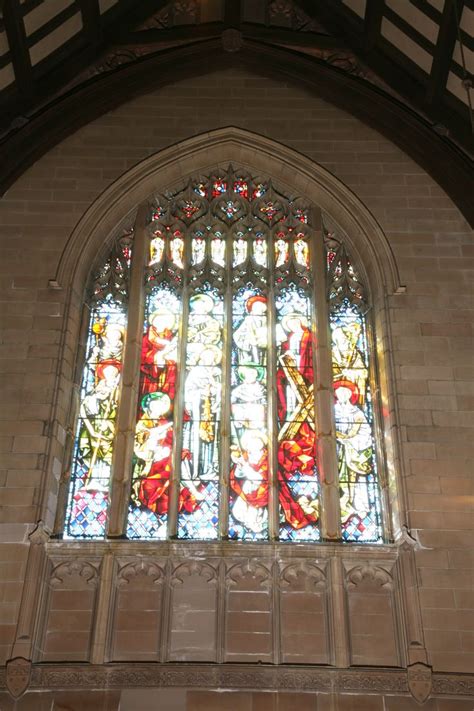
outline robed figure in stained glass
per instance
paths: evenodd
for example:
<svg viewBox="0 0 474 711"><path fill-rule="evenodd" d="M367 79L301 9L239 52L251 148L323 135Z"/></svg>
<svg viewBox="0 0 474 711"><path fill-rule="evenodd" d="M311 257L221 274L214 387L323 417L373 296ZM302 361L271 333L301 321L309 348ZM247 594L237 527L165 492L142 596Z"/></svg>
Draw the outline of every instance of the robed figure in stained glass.
<svg viewBox="0 0 474 711"><path fill-rule="evenodd" d="M204 348L211 346L216 346L221 344L221 338L222 324L219 319L215 317L213 313L216 309L216 305L215 301L211 295L206 293L200 293L192 296L189 302L189 316L187 338L187 361L197 363L200 355Z"/></svg>
<svg viewBox="0 0 474 711"><path fill-rule="evenodd" d="M243 427L260 430L264 427L266 412L266 401L267 397L266 390L261 381L264 377L265 373L264 368L256 364L250 363L237 368L237 375L240 383L234 387L231 394L231 399L232 419Z"/></svg>
<svg viewBox="0 0 474 711"><path fill-rule="evenodd" d="M337 425L337 436L341 446L341 457L343 461L340 468L341 476L344 480L356 482L360 475L367 475L371 469L372 441L371 428L361 407L357 405L359 401L358 385L346 379L342 379L334 382L335 398L335 417Z"/></svg>
<svg viewBox="0 0 474 711"><path fill-rule="evenodd" d="M266 394L268 347L267 297L249 283L237 291L232 304L233 315L232 363L230 400L231 404L231 419L229 529L230 537L256 540L266 537L268 528L268 441L266 415Z"/></svg>
<svg viewBox="0 0 474 711"><path fill-rule="evenodd" d="M215 538L217 534L215 525L218 520L218 488L221 451L220 423L222 378L222 336L224 313L222 293L210 286L208 282L203 282L190 297L187 330L185 369L183 396L181 480L179 494L178 536L188 538L199 536L206 538Z"/></svg>
<svg viewBox="0 0 474 711"><path fill-rule="evenodd" d="M176 316L168 308L162 307L150 314L148 328L144 335L142 345L141 370L141 395L152 392L159 391L167 394L172 402L175 396L176 386L177 368L176 364L177 356L177 331Z"/></svg>
<svg viewBox="0 0 474 711"><path fill-rule="evenodd" d="M131 515L135 529L156 537L164 537L166 530L170 481L172 472L174 435L173 426L173 416L177 385L178 332L180 309L180 298L169 285L161 284L149 290L146 302L146 316L141 351L139 395L134 443L134 452L132 478Z"/></svg>
<svg viewBox="0 0 474 711"><path fill-rule="evenodd" d="M256 430L246 430L240 438L235 438L240 444L232 446L231 453L232 465L230 475L230 486L235 496L232 506L232 515L235 521L243 525L244 529L255 534L261 534L267 526L268 516L267 508L268 504L268 458L266 437Z"/></svg>
<svg viewBox="0 0 474 711"><path fill-rule="evenodd" d="M118 360L108 359L98 363L95 371L96 383L95 387L83 398L80 409L80 416L82 420L82 426L79 433L79 443L87 468L87 472L84 482L84 487L91 491L99 489L107 491L112 462L113 445L115 433L115 422L121 364Z"/></svg>
<svg viewBox="0 0 474 711"><path fill-rule="evenodd" d="M315 464L315 448L314 391L313 337L309 325L307 314L294 311L282 315L277 326L278 350L277 388L278 402L278 414L280 425L278 454L279 498L284 524L295 531L316 524L318 518L318 487ZM302 311L307 309L306 300L301 294L300 299L295 301Z"/></svg>
<svg viewBox="0 0 474 711"><path fill-rule="evenodd" d="M197 487L200 480L207 480L218 476L219 456L217 442L217 429L219 422L221 399L222 324L222 300L218 294L198 293L190 297L186 357L186 375L184 391L183 446L191 452L189 467L185 477L191 489ZM194 493L199 497L198 488Z"/></svg>
<svg viewBox="0 0 474 711"><path fill-rule="evenodd" d="M373 448L371 427L363 410L358 404L359 396L357 385L345 378L334 382L336 430L338 445L339 474L341 481L345 483L345 494L341 500L341 507L346 516L353 514L363 518L365 513L369 511L370 507L367 495L366 479L372 472Z"/></svg>
<svg viewBox="0 0 474 711"><path fill-rule="evenodd" d="M277 375L278 407L280 421L285 422L291 417L294 423L300 422L307 413L314 420L314 414L307 411L312 401L313 368L312 343L312 336L306 317L298 313L290 313L282 318L278 333L280 351Z"/></svg>
<svg viewBox="0 0 474 711"><path fill-rule="evenodd" d="M171 472L172 437L172 421L169 417L171 402L167 394L160 392L154 392L144 396L141 403L142 415L137 424L135 435L135 444L134 451L137 458L134 473L134 496L135 500L157 514L162 514L168 511L168 491Z"/></svg>
<svg viewBox="0 0 474 711"><path fill-rule="evenodd" d="M366 393L368 374L368 368L364 358L363 347L361 343L362 337L362 324L359 319L352 317L334 327L332 333L333 372L335 378L347 378L355 383L359 393L358 397L360 402L364 402Z"/></svg>
<svg viewBox="0 0 474 711"><path fill-rule="evenodd" d="M358 306L346 297L330 315L332 338L332 364L335 401L334 408L337 444L342 531L343 539L362 541L377 540L380 534L380 509L374 445L374 430L371 389L369 375L369 363L366 321Z"/></svg>
<svg viewBox="0 0 474 711"><path fill-rule="evenodd" d="M115 300L107 290L105 275L122 279L128 262L121 262L128 248L121 249L120 239L116 247L121 256L113 260L98 273L97 298L90 312L85 362L81 383L73 460L71 470L71 486L66 517L66 535L91 537L104 535L107 518L117 416L120 393L126 319L124 306L119 299ZM115 267L112 271L112 261Z"/></svg>
<svg viewBox="0 0 474 711"><path fill-rule="evenodd" d="M217 418L220 407L221 385L221 372L218 366L221 360L222 353L215 345L210 345L201 349L196 364L189 369L185 384L184 402L185 406L183 439L185 447L189 449L192 454L190 465L191 480L208 479L218 475L218 452L216 444L217 426Z"/></svg>
<svg viewBox="0 0 474 711"><path fill-rule="evenodd" d="M264 365L266 361L266 351L268 344L267 315L267 300L265 296L257 294L248 298L245 304L246 314L242 321L234 333L234 341L238 350L239 363L244 364L251 362Z"/></svg>
<svg viewBox="0 0 474 711"><path fill-rule="evenodd" d="M111 469L119 388L122 365L124 326L105 315L96 318L92 325L90 339L91 347L88 360L93 370L85 384L85 389L80 407L81 426L79 432L79 448L87 468L83 483L86 490L91 491L98 490L107 491Z"/></svg>

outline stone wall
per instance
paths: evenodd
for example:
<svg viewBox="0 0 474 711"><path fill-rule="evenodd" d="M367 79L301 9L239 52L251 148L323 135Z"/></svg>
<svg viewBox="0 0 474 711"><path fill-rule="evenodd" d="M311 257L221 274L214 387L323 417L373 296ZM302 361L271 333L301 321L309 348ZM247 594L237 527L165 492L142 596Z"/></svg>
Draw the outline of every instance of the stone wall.
<svg viewBox="0 0 474 711"><path fill-rule="evenodd" d="M17 181L0 202L2 257L0 261L0 388L0 502L1 506L0 593L3 602L0 630L2 660L11 656L25 571L29 532L48 502L41 497L49 438L58 436L57 423L50 420L57 381L58 355L63 336L66 292L47 288L70 233L86 210L107 186L142 159L180 140L215 128L234 125L266 136L297 150L335 174L367 205L382 227L393 250L407 293L387 296L391 317L393 372L396 384L398 414L403 443L403 474L408 524L422 545L416 551L417 575L428 661L437 672L471 672L474 667L472 596L472 468L474 416L472 329L472 291L474 247L470 229L452 202L424 171L392 143L351 116L300 89L235 70L225 70L165 87L136 99L90 123L47 153ZM64 352L72 372L75 350L67 346Z"/></svg>

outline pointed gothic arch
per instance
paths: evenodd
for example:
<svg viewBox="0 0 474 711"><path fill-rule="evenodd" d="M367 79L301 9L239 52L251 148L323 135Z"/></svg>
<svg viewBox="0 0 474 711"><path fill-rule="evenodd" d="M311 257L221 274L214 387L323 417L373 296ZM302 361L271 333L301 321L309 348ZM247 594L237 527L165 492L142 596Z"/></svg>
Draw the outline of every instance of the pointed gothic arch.
<svg viewBox="0 0 474 711"><path fill-rule="evenodd" d="M396 263L389 244L380 226L367 208L343 183L322 167L293 150L262 136L233 127L227 127L185 140L146 159L123 175L101 195L87 211L74 230L63 252L55 276L50 282L50 287L64 289L69 284L63 343L63 348L75 349L78 333L78 318L88 273L117 232L136 218L137 206L146 202L150 195L181 183L190 176L232 164L247 171L269 176L291 194L297 194L320 208L328 227L343 237L354 262L370 291L376 329L379 371L383 409L387 414L383 425L379 422L379 440L383 440L382 431L388 436L390 452L387 461L387 476L392 482L387 491L396 491L397 451L396 405L391 394L390 366L384 353L389 351L389 328L387 322L386 298L401 291ZM42 517L51 525L54 514L51 493L56 487L58 446L52 442L47 465L47 482L44 489ZM67 432L71 424L64 419L65 409L64 399L72 392L70 369L63 367L58 383L54 420ZM392 496L393 521L385 527L396 532L404 522L403 501ZM62 446L62 470L67 470L73 436L69 433L70 448Z"/></svg>
<svg viewBox="0 0 474 711"><path fill-rule="evenodd" d="M121 176L100 195L85 213L73 231L62 254L53 280L62 288L67 283L80 284L102 246L105 234L111 236L120 224L129 217L138 204L156 191L167 188L194 173L205 172L206 168L231 163L272 176L291 192L297 192L321 207L343 234L353 252L370 276L370 282L374 295L393 294L401 288L397 265L390 245L379 223L362 201L339 179L329 171L297 151L264 136L230 125L192 137L162 150L140 162Z"/></svg>

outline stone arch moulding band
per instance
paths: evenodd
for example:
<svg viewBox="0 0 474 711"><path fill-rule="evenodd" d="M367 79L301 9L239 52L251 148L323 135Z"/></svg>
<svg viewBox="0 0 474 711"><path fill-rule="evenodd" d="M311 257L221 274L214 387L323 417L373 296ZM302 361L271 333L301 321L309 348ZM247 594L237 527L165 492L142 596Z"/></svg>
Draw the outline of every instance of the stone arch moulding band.
<svg viewBox="0 0 474 711"><path fill-rule="evenodd" d="M243 67L259 76L268 76L293 83L352 114L394 142L434 178L452 199L470 223L474 225L473 180L472 160L453 143L438 135L427 120L399 101L366 82L357 79L315 58L301 55L294 51L244 38L241 51L233 55L223 50L221 38L206 40L156 53L121 67L117 70L96 76L43 107L23 126L10 134L0 144L0 196L4 193L22 173L44 154L62 140L84 125L140 94L189 77L206 74L216 68Z"/></svg>
<svg viewBox="0 0 474 711"><path fill-rule="evenodd" d="M164 149L140 162L119 178L101 194L83 216L73 231L61 256L56 273L50 284L60 288L72 283L80 293L88 272L104 242L132 210L154 193L164 189L194 174L211 170L219 165L234 163L258 174L265 174L287 187L290 193L299 195L318 205L327 213L343 232L349 245L370 275L372 292L379 297L397 292L401 289L398 270L392 250L381 227L368 209L352 191L327 170L296 151L275 141L246 130L230 126L195 136Z"/></svg>

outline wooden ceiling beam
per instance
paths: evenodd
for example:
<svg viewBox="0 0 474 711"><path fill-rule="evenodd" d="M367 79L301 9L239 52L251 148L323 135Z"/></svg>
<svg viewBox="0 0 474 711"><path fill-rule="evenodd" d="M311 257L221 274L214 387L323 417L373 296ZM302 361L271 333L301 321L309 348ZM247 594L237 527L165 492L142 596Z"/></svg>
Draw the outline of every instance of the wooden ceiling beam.
<svg viewBox="0 0 474 711"><path fill-rule="evenodd" d="M4 0L5 27L8 28L8 37L17 81L15 85L17 90L15 95L0 93L0 128L6 128L16 116L25 113L30 113L35 106L44 102L97 58L110 45L114 45L116 35L120 36L123 24L131 24L142 21L165 6L168 0L140 0L140 4L133 0L120 0L116 6L117 12L114 20L106 28L99 13L98 0L77 0L77 5L81 10L84 26L84 32L78 35L57 50L54 65L49 67L45 75L34 79L36 72L31 65L19 0ZM80 48L76 43L81 36L84 38ZM100 23L100 35L93 26ZM46 29L41 27L38 33L42 35ZM54 24L54 18L48 25ZM48 56L43 62L48 62Z"/></svg>
<svg viewBox="0 0 474 711"><path fill-rule="evenodd" d="M10 53L15 74L17 89L22 100L26 102L34 96L34 91L32 77L32 68L23 20L21 13L20 4L14 0L4 0L3 7L3 19L6 33L10 49Z"/></svg>
<svg viewBox="0 0 474 711"><path fill-rule="evenodd" d="M435 45L409 22L408 22L396 12L387 6L385 9L384 16L394 25L399 29L417 45L427 52L428 54L433 55L435 49Z"/></svg>
<svg viewBox="0 0 474 711"><path fill-rule="evenodd" d="M221 21L203 24L174 27L167 29L156 29L140 30L122 33L116 37L116 44L128 45L139 44L137 45L156 44L159 50L160 45L172 42L181 42L186 43L219 36L226 27ZM302 47L316 47L334 49L345 47L343 40L331 36L313 32L304 32L276 27L272 27L251 23L242 23L240 27L244 37L275 44L285 44Z"/></svg>
<svg viewBox="0 0 474 711"><path fill-rule="evenodd" d="M100 10L98 0L79 0L83 23L84 31L87 37L88 42L93 46L99 46L102 41L102 32Z"/></svg>
<svg viewBox="0 0 474 711"><path fill-rule="evenodd" d="M241 0L225 0L224 9L224 24L226 28L232 28L239 29L240 27L242 17L241 6Z"/></svg>
<svg viewBox="0 0 474 711"><path fill-rule="evenodd" d="M431 114L425 99L429 75L425 74L399 50L391 45L379 34L377 43L367 50L365 32L355 30L353 23L349 21L348 13L342 5L335 5L333 0L318 0L317 9L314 8L313 0L296 0L302 9L311 17L320 19L331 33L345 38L347 45L377 74L391 87L411 103L410 104L421 112ZM439 103L439 116L432 117L432 123L440 122L448 128L455 139L470 150L472 143L471 128L463 113L445 103ZM379 9L379 0L375 0Z"/></svg>
<svg viewBox="0 0 474 711"><path fill-rule="evenodd" d="M436 109L439 105L444 94L458 32L457 23L457 17L461 18L462 12L464 5L464 0L446 0L443 12L434 55L432 67L426 94L425 98L425 102L428 107Z"/></svg>
<svg viewBox="0 0 474 711"><path fill-rule="evenodd" d="M312 0L298 0L298 4L309 14L319 18L333 35L344 37L347 45L378 75L397 91L415 104L419 101L420 90L425 89L410 71L410 61L401 55L400 62L396 62L386 54L380 44L381 37L379 32L376 40L367 43L365 29L356 33L348 22L344 8L335 6L332 0L319 0L317 15L312 7ZM375 33L380 26L381 16L380 17L381 1L383 9L383 0L373 0L376 5L370 23L370 32Z"/></svg>
<svg viewBox="0 0 474 711"><path fill-rule="evenodd" d="M120 0L116 8L118 14L111 24L103 23L103 35L105 43L113 45L123 42L123 36L131 31L128 29L133 27L156 15L163 10L168 3L168 0L141 0L138 2L135 0ZM127 28L124 33L124 27Z"/></svg>
<svg viewBox="0 0 474 711"><path fill-rule="evenodd" d="M301 47L309 47L333 49L340 49L346 46L343 40L332 35L327 35L309 31L304 32L277 27L266 27L262 25L247 23L243 23L241 27L243 36L254 39L259 41L277 44L286 44Z"/></svg>
<svg viewBox="0 0 474 711"><path fill-rule="evenodd" d="M180 42L187 43L220 35L224 27L223 23L205 23L200 25L189 25L159 29L152 28L144 30L126 31L116 35L115 42L116 45L144 45L151 44L156 45L158 50L162 44L166 45L172 42Z"/></svg>
<svg viewBox="0 0 474 711"><path fill-rule="evenodd" d="M365 50L369 51L377 45L380 34L381 24L384 11L384 0L367 0L364 23L365 29Z"/></svg>
<svg viewBox="0 0 474 711"><path fill-rule="evenodd" d="M439 25L441 21L442 11L440 11L428 2L428 0L410 0L411 4L413 5L422 12L429 18Z"/></svg>
<svg viewBox="0 0 474 711"><path fill-rule="evenodd" d="M351 113L393 141L433 176L457 204L471 224L474 225L474 205L471 198L473 187L472 163L455 144L437 135L426 120L391 97L367 83L354 78L316 59L274 46L244 39L242 51L234 54L223 51L218 37L204 42L191 44L152 55L139 62L129 64L81 86L47 106L25 125L0 143L0 194L5 191L20 174L44 153L83 125L143 92L190 77L205 74L215 67L246 67L260 76L267 76L292 83Z"/></svg>

